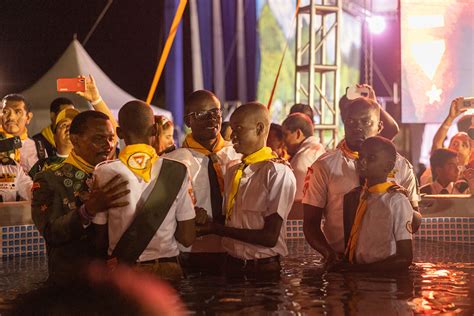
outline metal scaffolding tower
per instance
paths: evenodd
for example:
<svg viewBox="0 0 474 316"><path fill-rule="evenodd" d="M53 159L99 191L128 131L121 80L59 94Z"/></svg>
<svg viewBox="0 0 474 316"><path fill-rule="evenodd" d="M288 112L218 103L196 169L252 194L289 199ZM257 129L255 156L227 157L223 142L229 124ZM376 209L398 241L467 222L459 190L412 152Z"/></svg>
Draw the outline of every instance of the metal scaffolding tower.
<svg viewBox="0 0 474 316"><path fill-rule="evenodd" d="M327 148L334 148L337 144L338 104L340 57L339 33L340 29L342 0L309 0L309 5L300 7L297 18L296 27L296 58L295 81L295 103L307 103L314 110L317 117L315 127L319 135L321 143Z"/></svg>

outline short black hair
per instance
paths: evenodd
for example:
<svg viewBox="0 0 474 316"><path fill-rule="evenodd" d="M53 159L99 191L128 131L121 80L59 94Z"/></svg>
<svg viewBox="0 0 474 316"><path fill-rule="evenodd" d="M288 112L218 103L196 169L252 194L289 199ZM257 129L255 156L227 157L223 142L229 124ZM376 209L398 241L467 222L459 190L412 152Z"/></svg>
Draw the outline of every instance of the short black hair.
<svg viewBox="0 0 474 316"><path fill-rule="evenodd" d="M70 99L62 97L60 97L53 100L50 105L50 111L51 113L55 113L57 115L60 111L61 104L62 105L73 105L74 107L74 104Z"/></svg>
<svg viewBox="0 0 474 316"><path fill-rule="evenodd" d="M472 124L472 119L474 116L473 114L468 114L464 115L459 119L457 123L458 131L461 132L465 132L467 133Z"/></svg>
<svg viewBox="0 0 474 316"><path fill-rule="evenodd" d="M277 138L281 140L283 140L283 135L282 126L278 124L274 123L271 123L270 126L269 130L270 132L273 131L275 132Z"/></svg>
<svg viewBox="0 0 474 316"><path fill-rule="evenodd" d="M16 102L23 102L25 109L26 112L31 112L31 106L28 100L23 95L19 94L9 94L5 96L4 96L2 100L2 103L6 103L7 101Z"/></svg>
<svg viewBox="0 0 474 316"><path fill-rule="evenodd" d="M185 101L184 109L185 111L185 116L191 112L190 109L193 104L205 101L206 100L210 101L214 99L220 104L220 102L216 96L211 91L205 90L199 90L192 92Z"/></svg>
<svg viewBox="0 0 474 316"><path fill-rule="evenodd" d="M290 115L294 113L302 113L307 115L310 119L313 124L314 122L314 112L310 105L306 104L298 103L296 104L294 104L290 109Z"/></svg>
<svg viewBox="0 0 474 316"><path fill-rule="evenodd" d="M435 169L439 167L443 167L449 159L456 158L457 158L457 152L451 149L445 148L439 148L435 150L431 154L430 158L430 162L433 180L435 180L437 176L436 175Z"/></svg>
<svg viewBox="0 0 474 316"><path fill-rule="evenodd" d="M282 126L283 126L292 132L294 132L299 129L303 132L303 134L306 138L314 135L314 130L312 121L308 118L308 116L300 112L296 112L296 113L291 114L283 121Z"/></svg>
<svg viewBox="0 0 474 316"><path fill-rule="evenodd" d="M344 113L342 116L344 121L347 117L351 110L355 108L365 108L369 110L370 111L375 111L378 118L380 119L380 107L377 102L373 100L366 97L360 97L353 100L352 100L344 106L345 108Z"/></svg>
<svg viewBox="0 0 474 316"><path fill-rule="evenodd" d="M392 141L380 136L373 136L375 137L370 137L365 140L362 144L362 146L370 146L376 150L379 151L384 152L387 156L387 158L392 165L392 169L394 168L396 160L397 155L397 151Z"/></svg>
<svg viewBox="0 0 474 316"><path fill-rule="evenodd" d="M90 110L79 113L74 119L73 118L70 128L69 132L70 134L81 135L85 132L87 128L87 124L89 120L96 119L109 120L109 117L105 114L101 112Z"/></svg>

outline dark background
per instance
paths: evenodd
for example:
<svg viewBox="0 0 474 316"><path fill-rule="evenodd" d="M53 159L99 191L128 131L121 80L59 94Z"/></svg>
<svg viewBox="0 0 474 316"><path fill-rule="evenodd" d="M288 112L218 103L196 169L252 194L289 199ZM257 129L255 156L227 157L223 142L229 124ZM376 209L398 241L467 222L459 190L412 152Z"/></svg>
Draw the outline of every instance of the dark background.
<svg viewBox="0 0 474 316"><path fill-rule="evenodd" d="M102 10L107 4L107 0L42 0L17 1L9 0L0 0L0 96L22 91L30 86L44 74L58 59L73 39L74 33L81 44ZM117 85L137 98L145 99L153 77L164 40L163 20L162 16L164 1L115 0L85 46L86 51L101 68ZM164 92L163 78L156 93L157 97Z"/></svg>

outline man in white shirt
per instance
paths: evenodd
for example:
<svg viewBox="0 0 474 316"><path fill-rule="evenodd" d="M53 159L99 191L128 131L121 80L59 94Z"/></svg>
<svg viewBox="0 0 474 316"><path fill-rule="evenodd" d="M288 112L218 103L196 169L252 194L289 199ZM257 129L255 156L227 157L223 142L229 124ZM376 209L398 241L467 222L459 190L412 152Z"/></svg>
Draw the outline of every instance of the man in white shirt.
<svg viewBox="0 0 474 316"><path fill-rule="evenodd" d="M19 163L27 174L31 168L38 160L37 149L34 140L28 137L28 132L27 127L33 116L28 102L22 95L16 94L9 94L2 99L2 130L0 134L0 138L9 138L15 136L19 136L22 142L22 147L11 153L10 157Z"/></svg>
<svg viewBox="0 0 474 316"><path fill-rule="evenodd" d="M362 184L356 168L356 162L360 146L365 139L377 135L384 127L380 119L380 107L376 102L367 98L357 98L347 105L344 119L345 137L336 150L324 154L312 165L308 172L303 201L304 219L304 231L306 239L310 245L324 256L329 265L344 253L343 213L343 198L345 194ZM408 161L400 155L397 155L395 167L388 176L388 181L394 181L408 191L408 197L413 207L417 207L419 198L417 183L412 167ZM421 220L418 212L414 212L413 226L415 232Z"/></svg>
<svg viewBox="0 0 474 316"><path fill-rule="evenodd" d="M459 176L458 159L458 153L452 149L442 148L438 148L433 151L430 158L430 164L434 181L425 185L420 188L420 192L426 194L461 194L467 189L468 185L465 181L464 183L464 190L459 189L462 182L455 183L457 182Z"/></svg>
<svg viewBox="0 0 474 316"><path fill-rule="evenodd" d="M303 217L302 209L303 189L308 168L325 152L324 147L319 143L318 139L314 135L313 124L308 116L302 113L292 113L282 122L283 135L283 139L290 157L291 155L290 164L296 177L297 187L295 201L289 216L290 219L302 219Z"/></svg>
<svg viewBox="0 0 474 316"><path fill-rule="evenodd" d="M284 238L286 233L286 220L295 196L296 182L293 172L285 161L276 157L270 148L265 146L270 124L269 113L264 105L255 102L242 105L232 115L230 119L232 130L232 139L235 150L243 155L242 162L231 167L225 177L225 196L226 220L225 225L213 222L198 228L203 233L215 233L223 237L223 246L228 254L225 268L227 275L243 275L259 276L279 274L280 270L280 257L289 254Z"/></svg>
<svg viewBox="0 0 474 316"><path fill-rule="evenodd" d="M108 209L107 211L96 215L93 221L101 233L98 237L98 243L104 245L104 232L108 234L107 254L112 258L109 262L114 263L115 261L134 264L140 269L154 273L164 278L177 279L182 277L182 272L178 260L179 251L177 242L187 246L191 245L195 237L195 228L194 224L195 212L191 197L191 190L188 171L182 163L168 159L159 159L154 149L151 145L157 130L151 108L146 103L137 100L128 102L120 109L117 135L125 141L126 147L119 153L119 159L98 165L94 173L95 180L99 188L117 175L128 181L129 194L122 198L127 205ZM158 195L162 196L151 208L146 206L151 199L156 199ZM182 177L176 174L170 174L166 168L173 168L182 173ZM157 191L155 186L165 185L167 190ZM144 220L137 224L137 220L146 212ZM152 223L153 219L162 215L162 220ZM122 247L124 252L118 252L117 247ZM151 232L148 239L142 235ZM165 174L169 174L166 180L161 176ZM129 254L137 251L136 257Z"/></svg>
<svg viewBox="0 0 474 316"><path fill-rule="evenodd" d="M187 126L191 128L191 134L187 135L182 147L165 156L179 161L187 165L190 172L197 211L197 222L201 219L205 222L207 217L217 222L224 223L224 218L222 207L224 184L224 178L229 162L239 159L241 155L236 153L230 142L224 141L220 133L222 119L219 99L212 93L205 90L200 90L192 93L186 101L184 119ZM221 237L216 235L198 236L191 248L181 247L181 262L187 273L201 273L214 274L220 272L225 258L225 254L221 244Z"/></svg>

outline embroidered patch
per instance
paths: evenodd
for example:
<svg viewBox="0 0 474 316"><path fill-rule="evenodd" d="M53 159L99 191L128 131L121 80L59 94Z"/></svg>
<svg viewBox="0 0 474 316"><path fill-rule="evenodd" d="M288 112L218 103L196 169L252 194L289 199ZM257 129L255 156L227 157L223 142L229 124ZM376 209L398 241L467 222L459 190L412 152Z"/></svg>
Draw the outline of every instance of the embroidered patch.
<svg viewBox="0 0 474 316"><path fill-rule="evenodd" d="M406 226L407 231L411 234L413 233L412 227L412 223L411 221L407 221Z"/></svg>
<svg viewBox="0 0 474 316"><path fill-rule="evenodd" d="M314 172L312 168L310 167L309 167L304 180L303 195L306 195L307 189L308 189L311 176L313 173Z"/></svg>
<svg viewBox="0 0 474 316"><path fill-rule="evenodd" d="M48 208L48 206L44 204L40 206L40 210L41 212L45 212Z"/></svg>
<svg viewBox="0 0 474 316"><path fill-rule="evenodd" d="M64 179L63 183L65 187L72 187L73 183L74 182L70 179Z"/></svg>
<svg viewBox="0 0 474 316"><path fill-rule="evenodd" d="M40 188L40 183L36 182L33 182L33 184L31 190L32 191L33 191Z"/></svg>
<svg viewBox="0 0 474 316"><path fill-rule="evenodd" d="M75 178L79 180L81 180L85 178L86 174L82 171L81 172L80 170L75 173Z"/></svg>
<svg viewBox="0 0 474 316"><path fill-rule="evenodd" d="M74 183L73 187L74 191L80 191L80 190L82 186L83 185L79 182L75 182L77 183Z"/></svg>
<svg viewBox="0 0 474 316"><path fill-rule="evenodd" d="M128 166L134 169L141 170L145 169L148 161L151 159L151 156L146 153L142 152L137 152L130 156L127 161Z"/></svg>

